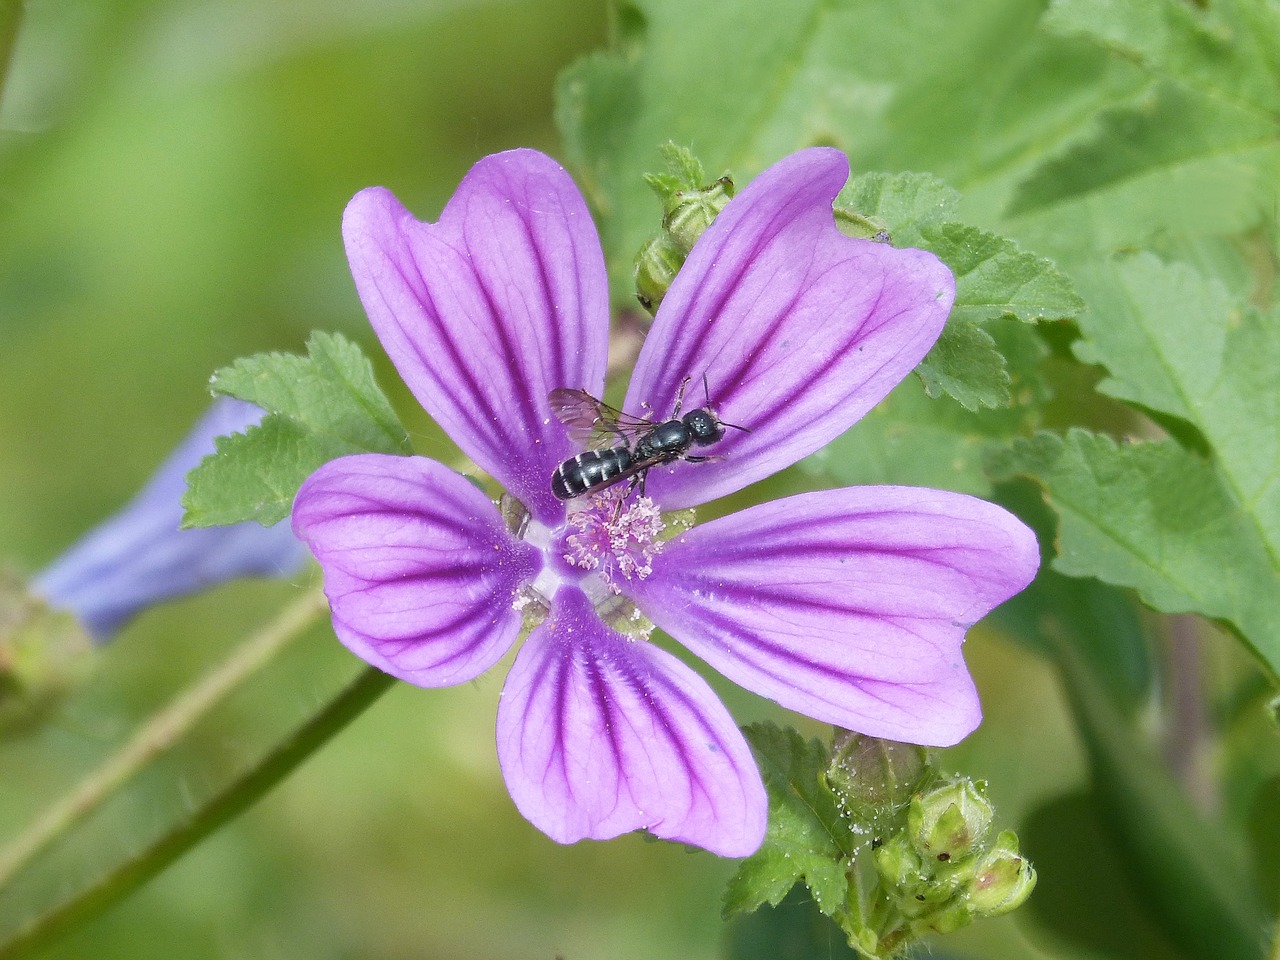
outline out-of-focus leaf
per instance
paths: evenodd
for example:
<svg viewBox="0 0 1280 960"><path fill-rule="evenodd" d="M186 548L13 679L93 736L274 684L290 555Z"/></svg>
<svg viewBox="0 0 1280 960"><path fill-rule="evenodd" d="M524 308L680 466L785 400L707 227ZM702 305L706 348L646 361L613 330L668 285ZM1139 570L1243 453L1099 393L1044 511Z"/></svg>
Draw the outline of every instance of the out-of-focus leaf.
<svg viewBox="0 0 1280 960"><path fill-rule="evenodd" d="M987 464L996 476L1025 475L1044 485L1049 502L1061 519L1055 570L1071 576L1087 576L1135 589L1148 605L1169 613L1194 612L1225 622L1246 638L1273 674L1280 674L1280 575L1254 525L1244 513L1213 465L1171 441L1120 445L1109 438L1074 428L1063 437L1045 432L992 455Z"/></svg>
<svg viewBox="0 0 1280 960"><path fill-rule="evenodd" d="M1162 930L1149 898L1144 897L1113 835L1101 821L1102 806L1092 793L1075 792L1054 798L1036 808L1018 832L1024 849L1034 858L1038 879L1036 890L1024 908L1038 929L1043 928L1074 949L1065 956L1107 960L1187 960L1187 954Z"/></svg>
<svg viewBox="0 0 1280 960"><path fill-rule="evenodd" d="M1109 109L1099 114L1094 130L1063 153L1048 160L1019 187L1008 214L1019 218L1037 211L1064 229L1104 250L1143 240L1155 230L1168 229L1232 232L1248 228L1269 211L1280 160L1280 141L1276 140L1275 119L1209 101L1202 94L1161 83L1134 104ZM1088 222L1092 228L1082 233L1077 224Z"/></svg>
<svg viewBox="0 0 1280 960"><path fill-rule="evenodd" d="M1099 104L1094 116L1067 135L1059 149L1040 156L1013 196L1008 212L1019 220L1019 233L1045 249L1081 258L1132 244L1146 245L1157 235L1240 232L1274 214L1275 183L1280 176L1280 139L1276 122L1280 107L1280 10L1266 0L1232 0L1206 5L1167 0L1117 4L1094 0L1057 0L1044 21L1047 28L1065 36L1084 39L1109 52L1115 62L1133 67L1141 81L1129 94Z"/></svg>
<svg viewBox="0 0 1280 960"><path fill-rule="evenodd" d="M1244 851L1234 835L1197 813L1181 789L1127 721L1101 693L1101 686L1069 642L1058 644L1058 660L1090 760L1094 790L1101 803L1103 820L1111 827L1125 863L1136 878L1149 906L1186 955L1204 960L1254 960L1262 955L1267 923L1254 896Z"/></svg>
<svg viewBox="0 0 1280 960"><path fill-rule="evenodd" d="M1206 5L1167 0L1117 4L1106 0L1052 0L1044 26L1059 33L1083 35L1142 63L1151 71L1171 76L1192 87L1211 92L1217 98L1271 112L1280 111L1280 23L1275 6L1263 0L1233 0Z"/></svg>
<svg viewBox="0 0 1280 960"><path fill-rule="evenodd" d="M928 0L871 0L847 5L805 0L787 4L750 0L735 4L732 16L694 15L680 0L638 0L622 8L620 32L613 52L580 61L562 75L557 94L557 117L570 162L597 210L616 292L630 289L625 272L644 239L657 228L661 212L641 177L655 166L658 146L668 140L691 144L709 171L729 169L743 184L770 163L803 146L819 143L838 145L850 155L855 171L928 169L956 183L968 195L974 183L993 182L993 199L984 197L978 204L995 210L1027 164L1089 122L1099 107L1131 84L1132 66L1114 68L1101 51L1037 31L1040 4L1019 0L941 6Z"/></svg>

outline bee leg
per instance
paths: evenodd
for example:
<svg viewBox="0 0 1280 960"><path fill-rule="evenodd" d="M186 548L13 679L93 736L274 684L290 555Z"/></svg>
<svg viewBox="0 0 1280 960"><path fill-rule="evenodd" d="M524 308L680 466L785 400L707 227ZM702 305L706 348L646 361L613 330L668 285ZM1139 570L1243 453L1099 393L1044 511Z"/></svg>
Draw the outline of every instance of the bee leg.
<svg viewBox="0 0 1280 960"><path fill-rule="evenodd" d="M674 410L672 416L673 419L678 419L681 411L686 388L690 381L691 377L686 377L682 380L678 389L674 404Z"/></svg>
<svg viewBox="0 0 1280 960"><path fill-rule="evenodd" d="M634 491L639 487L640 496L644 496L644 480L647 472L643 472L632 477L628 480L626 489L616 501L612 517L610 522L615 523L620 517L624 505Z"/></svg>

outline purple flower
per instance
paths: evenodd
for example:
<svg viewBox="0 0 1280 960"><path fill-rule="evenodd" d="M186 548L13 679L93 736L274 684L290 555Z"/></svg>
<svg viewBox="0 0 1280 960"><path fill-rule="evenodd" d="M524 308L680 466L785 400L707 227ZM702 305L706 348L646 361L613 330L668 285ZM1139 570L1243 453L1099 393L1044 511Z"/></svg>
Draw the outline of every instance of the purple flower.
<svg viewBox="0 0 1280 960"><path fill-rule="evenodd" d="M204 529L180 529L183 513L181 498L186 489L186 474L214 449L214 437L244 430L260 421L264 411L254 405L223 396L214 403L141 490L121 511L95 528L36 576L31 587L53 607L74 613L99 644L106 641L130 619L151 605L199 591L235 578L251 576L289 576L300 570L307 560L306 550L285 524L266 529L254 522Z"/></svg>
<svg viewBox="0 0 1280 960"><path fill-rule="evenodd" d="M548 485L556 466L577 452L549 405L548 392L566 386L599 396L604 385L609 314L604 261L590 214L568 175L548 157L525 149L488 157L471 170L435 225L418 222L383 188L358 193L345 212L344 237L357 288L379 338L414 395L468 456L509 492L503 512L469 480L428 459L365 455L334 460L309 477L294 503L294 529L320 559L338 638L369 663L421 687L461 684L493 666L535 622L506 680L497 720L498 757L511 795L524 816L560 843L642 829L730 856L750 855L763 840L768 802L750 751L724 706L695 671L645 638L654 623L726 677L799 713L867 734L925 744L953 744L978 725L981 710L960 650L968 626L1031 581L1039 559L1031 531L1002 509L967 496L927 489L868 487L813 492L750 508L695 527L663 527L659 512L693 507L742 488L814 452L856 422L919 362L940 333L953 298L953 278L932 254L847 238L834 225L831 203L849 175L846 157L832 149L809 149L782 160L741 191L699 241L664 299L638 360L623 409L634 416L670 412L686 377L701 404L704 375L712 407L724 421L748 427L705 449L715 460L652 469L645 498L618 504L625 487L563 503Z"/></svg>

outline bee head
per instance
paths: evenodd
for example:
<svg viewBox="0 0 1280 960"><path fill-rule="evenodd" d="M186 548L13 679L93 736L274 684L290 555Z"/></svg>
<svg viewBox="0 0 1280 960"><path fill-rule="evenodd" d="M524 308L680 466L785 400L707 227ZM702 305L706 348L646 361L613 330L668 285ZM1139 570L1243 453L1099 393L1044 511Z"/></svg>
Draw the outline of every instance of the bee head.
<svg viewBox="0 0 1280 960"><path fill-rule="evenodd" d="M695 445L708 445L721 439L724 435L724 426L708 409L698 409L685 414L682 419Z"/></svg>

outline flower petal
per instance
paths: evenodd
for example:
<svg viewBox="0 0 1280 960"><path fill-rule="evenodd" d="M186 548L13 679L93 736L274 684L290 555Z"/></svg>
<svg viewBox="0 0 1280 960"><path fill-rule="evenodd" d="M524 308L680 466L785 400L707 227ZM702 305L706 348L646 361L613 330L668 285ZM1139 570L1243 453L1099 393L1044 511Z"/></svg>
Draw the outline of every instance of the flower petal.
<svg viewBox="0 0 1280 960"><path fill-rule="evenodd" d="M654 560L650 578L629 584L626 591L654 622L731 680L802 714L870 735L929 745L950 745L970 733L980 720L980 708L960 650L966 629L983 615L1030 583L1038 566L1037 544L1030 530L1000 507L958 493L907 487L861 487L811 493L768 503L698 526L671 541Z"/></svg>
<svg viewBox="0 0 1280 960"><path fill-rule="evenodd" d="M523 617L513 606L520 585L536 576L542 562L536 549L509 536L495 506L466 479L431 459L369 454L339 458L324 465L301 486L293 510L293 531L308 543L322 567L336 635L358 656L387 673L423 687L447 686L473 679L498 661L515 641Z"/></svg>
<svg viewBox="0 0 1280 960"><path fill-rule="evenodd" d="M420 223L384 188L370 188L359 193L347 207L342 230L357 290L382 344L416 398L465 453L546 522L563 516L563 508L549 492L549 478L557 465L574 452L546 399L552 389L571 386L599 394L605 371L609 317L606 274L599 240L585 203L567 173L551 159L533 150L517 150L486 157L473 167L435 224Z"/></svg>
<svg viewBox="0 0 1280 960"><path fill-rule="evenodd" d="M849 175L847 158L834 148L813 148L796 153L760 174L728 205L696 245L665 297L639 358L624 405L628 412L641 415L647 402L661 416L672 410L682 379L691 378L685 407L704 404L704 375L712 407L723 421L750 428L750 434L732 430L708 451L719 459L694 467L678 464L653 470L648 477L648 494L668 509L695 505L729 493L786 467L838 436L867 412L920 362L941 332L954 297L954 280L947 267L928 252L846 237L835 226L831 204Z"/></svg>
<svg viewBox="0 0 1280 960"><path fill-rule="evenodd" d="M511 797L523 815L557 842L570 843L584 838L607 839L642 827L660 837L697 845L723 856L747 856L763 841L768 801L751 753L729 714L705 682L679 660L649 643L626 639L600 622L587 598L574 587L558 591L550 618L526 640L507 680L498 712L498 751Z"/></svg>

